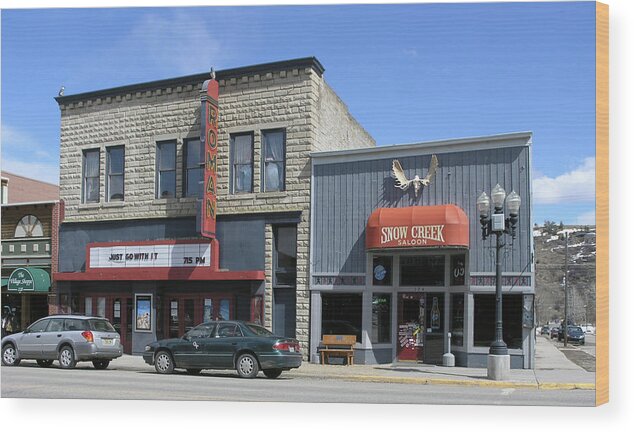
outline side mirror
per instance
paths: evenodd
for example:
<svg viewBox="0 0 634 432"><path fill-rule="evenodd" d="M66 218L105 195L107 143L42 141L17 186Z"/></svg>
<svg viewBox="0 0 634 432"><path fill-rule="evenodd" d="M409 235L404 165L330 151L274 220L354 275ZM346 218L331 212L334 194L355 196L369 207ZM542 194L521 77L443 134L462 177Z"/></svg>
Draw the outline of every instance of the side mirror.
<svg viewBox="0 0 634 432"><path fill-rule="evenodd" d="M187 341L191 340L190 339L190 338L187 334L183 336L182 339L186 340Z"/></svg>

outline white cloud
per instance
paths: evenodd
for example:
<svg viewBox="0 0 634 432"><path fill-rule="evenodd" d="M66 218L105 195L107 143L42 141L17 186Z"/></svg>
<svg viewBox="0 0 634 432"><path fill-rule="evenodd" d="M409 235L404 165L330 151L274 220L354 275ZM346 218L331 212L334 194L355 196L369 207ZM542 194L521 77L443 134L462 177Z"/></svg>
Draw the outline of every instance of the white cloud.
<svg viewBox="0 0 634 432"><path fill-rule="evenodd" d="M406 56L415 58L418 57L418 51L414 48L404 48L402 52L406 55Z"/></svg>
<svg viewBox="0 0 634 432"><path fill-rule="evenodd" d="M27 133L5 124L2 124L1 133L2 150L27 149L31 150L40 148L39 143Z"/></svg>
<svg viewBox="0 0 634 432"><path fill-rule="evenodd" d="M585 159L582 165L571 171L563 174L554 178L543 176L533 180L533 199L536 204L566 204L586 202L595 202L595 157Z"/></svg>
<svg viewBox="0 0 634 432"><path fill-rule="evenodd" d="M1 170L50 183L59 184L59 167L58 146L53 146L45 147L39 141L28 133L22 130L6 124L2 124L1 133Z"/></svg>
<svg viewBox="0 0 634 432"><path fill-rule="evenodd" d="M593 210L578 215L575 224L578 225L594 225L596 224L596 220L595 211Z"/></svg>
<svg viewBox="0 0 634 432"><path fill-rule="evenodd" d="M211 32L213 25L194 15L181 12L177 12L173 16L166 17L153 14L148 15L134 28L126 39L130 43L138 46L146 59L153 64L164 67L173 68L183 74L199 73L208 70L211 65L218 65L221 51L220 42L213 37Z"/></svg>

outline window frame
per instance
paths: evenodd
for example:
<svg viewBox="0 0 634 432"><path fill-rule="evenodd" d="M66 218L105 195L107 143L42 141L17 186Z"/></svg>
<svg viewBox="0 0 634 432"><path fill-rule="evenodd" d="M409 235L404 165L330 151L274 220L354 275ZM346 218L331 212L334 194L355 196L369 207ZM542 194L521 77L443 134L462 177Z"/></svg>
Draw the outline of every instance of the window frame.
<svg viewBox="0 0 634 432"><path fill-rule="evenodd" d="M100 202L100 195L101 153L100 148L92 148L88 149L82 149L82 179L81 204L92 204ZM90 153L97 153L97 164L98 168L96 176L87 177L86 172L86 167L87 155ZM92 179L97 178L97 196L96 200L88 200L86 195L87 191L87 181L89 178Z"/></svg>
<svg viewBox="0 0 634 432"><path fill-rule="evenodd" d="M177 198L176 194L177 190L176 182L177 164L178 155L177 154L177 140L173 139L167 140L156 141L156 161L155 168L156 172L155 181L155 199L173 199ZM174 145L174 168L169 170L161 170L161 150L160 150L163 145ZM161 174L164 172L174 172L174 179L173 196L161 197Z"/></svg>
<svg viewBox="0 0 634 432"><path fill-rule="evenodd" d="M253 131L248 132L243 132L230 134L230 193L233 195L249 194L254 192L254 167L255 163L254 156L254 137L255 135ZM236 172L235 155L235 138L241 136L250 136L251 140L251 183L248 191L236 191L235 176ZM239 164L243 166L248 164Z"/></svg>
<svg viewBox="0 0 634 432"><path fill-rule="evenodd" d="M260 183L260 192L282 192L286 191L286 152L287 148L286 144L287 136L286 128L277 128L273 129L260 130L261 140ZM266 163L265 158L266 152L264 147L265 145L265 135L269 133L278 133L281 132L283 137L283 153L281 161L268 161L277 163L281 162L283 167L283 172L281 186L279 189L271 190L266 190Z"/></svg>
<svg viewBox="0 0 634 432"><path fill-rule="evenodd" d="M199 137L191 137L183 139L183 153L182 174L183 178L181 195L185 198L202 198L202 194L198 193L190 195L189 192L189 178L188 174L190 170L200 169L202 174L201 178L201 182L204 183L205 167L205 159L204 147L200 151L200 158L197 167L188 167L188 144L193 141L197 141L201 147L203 147ZM201 183L201 191L205 188Z"/></svg>
<svg viewBox="0 0 634 432"><path fill-rule="evenodd" d="M113 146L106 147L106 174L105 172L106 180L106 202L121 202L125 201L125 145L117 145ZM122 169L121 173L116 173L114 174L110 172L111 164L111 149L122 149ZM111 179L114 176L121 176L121 184L122 188L121 192L122 198L120 199L111 199L110 195Z"/></svg>

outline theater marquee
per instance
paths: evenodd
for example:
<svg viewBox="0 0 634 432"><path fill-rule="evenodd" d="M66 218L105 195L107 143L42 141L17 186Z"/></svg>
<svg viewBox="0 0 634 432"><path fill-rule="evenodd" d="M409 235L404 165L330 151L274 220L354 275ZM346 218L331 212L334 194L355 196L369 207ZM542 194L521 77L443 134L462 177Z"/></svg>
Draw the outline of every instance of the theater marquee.
<svg viewBox="0 0 634 432"><path fill-rule="evenodd" d="M90 269L105 268L147 268L176 267L209 267L211 263L211 245L207 243L189 243L187 244L165 244L109 246L89 247L89 265Z"/></svg>

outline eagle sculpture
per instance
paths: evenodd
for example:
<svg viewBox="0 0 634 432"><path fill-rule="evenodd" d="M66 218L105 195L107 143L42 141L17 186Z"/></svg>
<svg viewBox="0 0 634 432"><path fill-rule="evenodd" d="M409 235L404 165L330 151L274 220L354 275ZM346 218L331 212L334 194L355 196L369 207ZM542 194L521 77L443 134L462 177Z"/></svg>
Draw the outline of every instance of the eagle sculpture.
<svg viewBox="0 0 634 432"><path fill-rule="evenodd" d="M393 160L392 168L393 176L395 177L396 181L395 187L399 188L402 190L406 190L413 184L416 196L417 198L422 185L427 187L430 183L432 178L435 174L438 166L438 161L436 155L432 155L429 169L427 175L421 179L417 174L412 180L408 180L404 173L402 166L398 160Z"/></svg>

